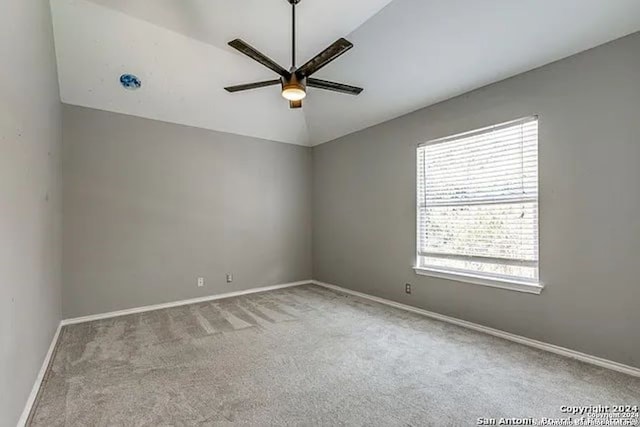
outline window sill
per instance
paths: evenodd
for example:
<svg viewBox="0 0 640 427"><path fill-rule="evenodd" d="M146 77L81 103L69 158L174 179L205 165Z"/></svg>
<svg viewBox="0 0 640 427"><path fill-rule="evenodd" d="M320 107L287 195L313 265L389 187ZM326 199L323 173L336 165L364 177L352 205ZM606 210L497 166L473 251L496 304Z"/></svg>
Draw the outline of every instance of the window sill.
<svg viewBox="0 0 640 427"><path fill-rule="evenodd" d="M414 267L415 274L462 282L471 283L486 286L515 291L534 294L540 294L544 287L543 283L531 283L514 280L507 280L485 277L469 274L454 273L436 269L421 267Z"/></svg>

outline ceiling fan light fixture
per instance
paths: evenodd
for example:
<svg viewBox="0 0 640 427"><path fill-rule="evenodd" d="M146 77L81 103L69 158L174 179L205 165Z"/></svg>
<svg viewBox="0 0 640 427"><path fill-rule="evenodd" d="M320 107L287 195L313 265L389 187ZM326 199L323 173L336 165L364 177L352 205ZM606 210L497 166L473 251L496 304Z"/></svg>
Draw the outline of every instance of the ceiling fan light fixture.
<svg viewBox="0 0 640 427"><path fill-rule="evenodd" d="M290 101L298 101L303 100L306 96L306 92L303 86L299 84L293 84L284 86L282 92L282 96L286 99Z"/></svg>
<svg viewBox="0 0 640 427"><path fill-rule="evenodd" d="M295 72L295 67L292 67L291 72L291 77L288 79L282 78L282 96L286 99L294 102L303 100L306 96L306 79L299 79Z"/></svg>

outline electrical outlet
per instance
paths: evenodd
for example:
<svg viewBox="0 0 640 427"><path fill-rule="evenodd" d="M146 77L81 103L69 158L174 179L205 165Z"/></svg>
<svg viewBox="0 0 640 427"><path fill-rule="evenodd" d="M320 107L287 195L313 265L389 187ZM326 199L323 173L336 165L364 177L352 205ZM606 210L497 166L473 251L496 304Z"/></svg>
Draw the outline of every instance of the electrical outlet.
<svg viewBox="0 0 640 427"><path fill-rule="evenodd" d="M205 281L203 277L199 277L197 280L197 286L199 287L203 287L205 282Z"/></svg>
<svg viewBox="0 0 640 427"><path fill-rule="evenodd" d="M231 273L227 273L226 276L226 282L228 283L232 283L233 281L233 275Z"/></svg>
<svg viewBox="0 0 640 427"><path fill-rule="evenodd" d="M407 294L411 294L411 284L407 283L405 285L405 291Z"/></svg>

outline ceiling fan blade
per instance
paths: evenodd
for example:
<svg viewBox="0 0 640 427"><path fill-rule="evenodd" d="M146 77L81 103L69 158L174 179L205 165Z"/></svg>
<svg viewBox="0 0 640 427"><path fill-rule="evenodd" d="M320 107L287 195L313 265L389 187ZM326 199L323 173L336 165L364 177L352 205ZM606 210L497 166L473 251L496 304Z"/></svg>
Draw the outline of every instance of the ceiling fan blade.
<svg viewBox="0 0 640 427"><path fill-rule="evenodd" d="M290 107L292 109L297 109L302 107L302 100L298 100L300 101L289 101Z"/></svg>
<svg viewBox="0 0 640 427"><path fill-rule="evenodd" d="M307 78L307 86L322 89L353 95L359 95L363 90L363 88L352 86L334 82L319 79L311 78Z"/></svg>
<svg viewBox="0 0 640 427"><path fill-rule="evenodd" d="M334 60L353 47L353 44L344 38L340 38L326 49L303 65L297 71L298 76L308 77Z"/></svg>
<svg viewBox="0 0 640 427"><path fill-rule="evenodd" d="M285 69L279 65L274 61L263 54L245 42L240 39L236 39L229 42L228 44L232 47L272 70L281 76L286 78L290 78L290 73Z"/></svg>
<svg viewBox="0 0 640 427"><path fill-rule="evenodd" d="M224 88L229 92L236 92L265 87L280 84L281 82L279 78L274 80L270 80L257 82L253 83L238 85L227 87Z"/></svg>

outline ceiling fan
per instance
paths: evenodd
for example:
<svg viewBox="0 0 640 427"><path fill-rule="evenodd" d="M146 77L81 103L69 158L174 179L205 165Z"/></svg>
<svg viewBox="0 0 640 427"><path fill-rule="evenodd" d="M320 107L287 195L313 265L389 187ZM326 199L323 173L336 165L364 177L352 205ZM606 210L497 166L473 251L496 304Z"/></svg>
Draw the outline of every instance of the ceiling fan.
<svg viewBox="0 0 640 427"><path fill-rule="evenodd" d="M253 89L280 84L282 88L282 96L289 101L290 108L302 108L302 100L306 97L306 88L310 87L328 90L353 95L357 95L363 92L362 88L324 80L312 78L311 76L354 46L347 39L341 38L299 68L295 67L296 59L296 24L295 7L302 0L285 0L292 5L292 65L289 71L284 68L240 39L232 40L229 45L280 75L279 79L269 80L228 87L224 88L229 92L235 92Z"/></svg>

